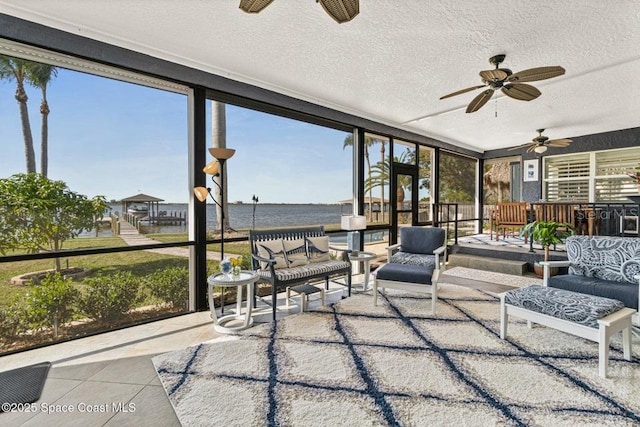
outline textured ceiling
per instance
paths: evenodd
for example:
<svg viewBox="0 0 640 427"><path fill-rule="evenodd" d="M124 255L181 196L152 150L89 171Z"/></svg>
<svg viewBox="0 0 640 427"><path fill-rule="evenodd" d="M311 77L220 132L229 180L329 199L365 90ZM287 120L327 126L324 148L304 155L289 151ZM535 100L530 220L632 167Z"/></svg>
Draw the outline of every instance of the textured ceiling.
<svg viewBox="0 0 640 427"><path fill-rule="evenodd" d="M602 1L598 0L513 0L501 3L485 0L471 2L435 0L360 0L360 14L351 22L339 25L313 0L276 0L259 14L246 14L238 8L239 0L57 0L54 7L50 0L0 0L1 12L248 83L479 151L515 146L531 140L539 127L548 129L544 134L553 139L578 136L640 126L640 4L635 0ZM479 111L466 115L465 107L481 89L440 101L440 96L481 83L478 71L492 69L487 59L496 54L508 55L502 66L515 72L532 67L558 65L565 67L566 75L533 83L543 94L535 100L523 103L498 93Z"/></svg>

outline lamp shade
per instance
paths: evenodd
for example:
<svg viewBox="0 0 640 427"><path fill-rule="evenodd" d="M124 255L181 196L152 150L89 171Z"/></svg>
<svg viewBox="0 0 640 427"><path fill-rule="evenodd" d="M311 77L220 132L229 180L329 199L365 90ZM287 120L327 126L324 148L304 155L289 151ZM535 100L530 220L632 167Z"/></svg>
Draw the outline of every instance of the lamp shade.
<svg viewBox="0 0 640 427"><path fill-rule="evenodd" d="M195 187L193 191L197 199L201 202L205 202L206 198L209 193L209 189L208 189L204 187Z"/></svg>
<svg viewBox="0 0 640 427"><path fill-rule="evenodd" d="M349 216L346 215L341 217L341 228L344 230L362 230L366 229L366 217L361 215Z"/></svg>
<svg viewBox="0 0 640 427"><path fill-rule="evenodd" d="M216 159L206 165L203 169L203 172L210 175L217 175L219 172L219 163Z"/></svg>
<svg viewBox="0 0 640 427"><path fill-rule="evenodd" d="M234 149L215 147L209 148L210 153L215 159L220 160L226 160L232 157L234 154L236 150Z"/></svg>

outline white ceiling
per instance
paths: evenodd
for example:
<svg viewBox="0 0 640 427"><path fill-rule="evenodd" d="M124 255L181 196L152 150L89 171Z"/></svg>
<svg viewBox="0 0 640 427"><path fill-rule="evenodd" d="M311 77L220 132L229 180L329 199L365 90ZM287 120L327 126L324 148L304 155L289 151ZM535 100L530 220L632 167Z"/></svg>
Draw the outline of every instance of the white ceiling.
<svg viewBox="0 0 640 427"><path fill-rule="evenodd" d="M547 128L545 135L553 139L586 135L640 126L640 5L637 0L512 0L500 3L488 0L463 1L441 0L360 0L360 13L353 21L339 25L313 0L276 0L259 14L246 14L238 8L240 0L57 0L54 6L50 0L0 0L1 12L248 83L481 152L525 143L535 137L537 128ZM494 68L487 61L495 54L507 54L503 67L516 71L540 66L563 65L566 75L533 83L543 94L531 102L516 101L499 93L476 113L465 114L466 106L482 89L439 101L440 96L481 83L478 71Z"/></svg>

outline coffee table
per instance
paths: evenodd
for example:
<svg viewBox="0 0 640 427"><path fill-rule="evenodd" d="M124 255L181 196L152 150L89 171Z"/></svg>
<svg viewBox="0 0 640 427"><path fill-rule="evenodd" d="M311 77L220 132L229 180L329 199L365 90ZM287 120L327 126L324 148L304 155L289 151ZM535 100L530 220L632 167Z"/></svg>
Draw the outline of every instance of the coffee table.
<svg viewBox="0 0 640 427"><path fill-rule="evenodd" d="M233 275L229 273L217 273L208 277L209 306L210 308L215 330L221 333L233 333L251 327L253 323L252 313L253 295L253 285L259 278L258 274L253 271L243 270L237 275ZM226 287L237 287L237 300L235 313L218 318L215 309L213 297L213 289L215 286ZM247 297L246 310L244 316L242 314L242 295L244 286L247 286ZM226 324L234 320L243 320L242 324L235 326L226 326Z"/></svg>

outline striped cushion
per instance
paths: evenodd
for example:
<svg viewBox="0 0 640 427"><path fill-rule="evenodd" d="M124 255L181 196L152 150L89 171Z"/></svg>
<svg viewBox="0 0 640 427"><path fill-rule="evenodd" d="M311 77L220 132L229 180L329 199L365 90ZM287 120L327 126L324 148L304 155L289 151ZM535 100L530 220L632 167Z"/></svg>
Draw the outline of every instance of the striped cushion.
<svg viewBox="0 0 640 427"><path fill-rule="evenodd" d="M276 278L278 282L292 282L300 280L304 280L311 277L323 277L335 273L348 271L351 265L347 262L334 260L312 263L301 266L275 270ZM262 270L257 272L262 279L271 282L272 280L270 271Z"/></svg>

